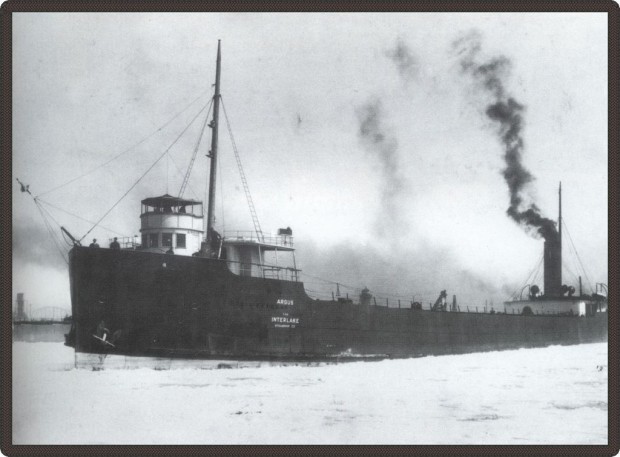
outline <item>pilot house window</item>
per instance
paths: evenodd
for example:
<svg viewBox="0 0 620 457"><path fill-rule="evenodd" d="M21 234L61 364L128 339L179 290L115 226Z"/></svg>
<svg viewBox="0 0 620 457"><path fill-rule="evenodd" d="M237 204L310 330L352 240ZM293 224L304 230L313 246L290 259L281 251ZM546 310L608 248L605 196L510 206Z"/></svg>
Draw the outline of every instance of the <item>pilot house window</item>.
<svg viewBox="0 0 620 457"><path fill-rule="evenodd" d="M186 235L184 234L177 234L176 236L177 242L176 244L177 248L186 248Z"/></svg>
<svg viewBox="0 0 620 457"><path fill-rule="evenodd" d="M165 247L172 247L172 233L162 233L162 246Z"/></svg>
<svg viewBox="0 0 620 457"><path fill-rule="evenodd" d="M150 234L149 235L149 247L157 247L158 245L158 234L156 233L152 233Z"/></svg>

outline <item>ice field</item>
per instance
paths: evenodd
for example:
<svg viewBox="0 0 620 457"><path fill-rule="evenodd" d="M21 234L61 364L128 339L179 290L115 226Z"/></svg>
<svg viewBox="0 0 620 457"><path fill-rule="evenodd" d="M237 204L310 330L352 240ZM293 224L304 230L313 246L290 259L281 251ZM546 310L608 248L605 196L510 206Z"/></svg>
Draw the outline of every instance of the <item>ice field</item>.
<svg viewBox="0 0 620 457"><path fill-rule="evenodd" d="M270 366L207 370L177 361L162 361L146 369L128 361L97 370L74 367L74 351L60 343L38 343L13 342L13 444L607 444L608 427L608 393L607 344L593 344L373 362L360 362L313 366Z"/></svg>

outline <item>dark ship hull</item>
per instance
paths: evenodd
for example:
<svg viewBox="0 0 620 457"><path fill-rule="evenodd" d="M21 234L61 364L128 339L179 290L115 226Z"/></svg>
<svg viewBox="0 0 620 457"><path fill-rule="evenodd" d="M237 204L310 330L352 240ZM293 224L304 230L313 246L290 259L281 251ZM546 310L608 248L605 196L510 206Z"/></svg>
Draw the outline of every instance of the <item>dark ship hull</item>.
<svg viewBox="0 0 620 457"><path fill-rule="evenodd" d="M66 342L78 352L154 356L248 360L273 360L329 359L336 357L410 357L435 354L453 354L483 351L607 341L608 333L607 312L590 312L587 316L494 314L403 309L341 301L322 301L309 298L300 282L237 275L230 271L226 260L120 250L97 249L75 246L70 253L70 270L73 325Z"/></svg>

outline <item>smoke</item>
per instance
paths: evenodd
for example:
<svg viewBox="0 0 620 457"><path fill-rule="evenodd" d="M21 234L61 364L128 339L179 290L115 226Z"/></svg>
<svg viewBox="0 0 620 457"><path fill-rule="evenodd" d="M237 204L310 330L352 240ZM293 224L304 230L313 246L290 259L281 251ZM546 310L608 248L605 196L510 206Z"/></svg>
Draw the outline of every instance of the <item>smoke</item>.
<svg viewBox="0 0 620 457"><path fill-rule="evenodd" d="M382 103L377 98L368 102L357 109L357 113L359 121L359 136L366 150L379 163L382 180L382 191L381 208L377 222L377 231L379 235L385 235L390 227L401 227L404 223L398 210L398 199L406 186L405 180L398 170L398 143L395 137L389 133L383 122L384 115Z"/></svg>
<svg viewBox="0 0 620 457"><path fill-rule="evenodd" d="M542 216L538 207L533 203L525 204L524 199L524 192L528 186L534 179L531 173L523 166L522 162L524 143L522 135L524 106L507 93L504 82L510 71L511 63L509 59L504 56L494 57L481 64L479 55L483 45L480 33L473 30L453 43L453 47L458 54L462 72L470 75L492 99L485 112L488 118L496 123L499 138L504 148L505 168L501 171L510 192L510 205L506 213L517 223L533 230L548 241L558 236L554 221Z"/></svg>
<svg viewBox="0 0 620 457"><path fill-rule="evenodd" d="M368 287L380 305L384 306L388 297L390 307L397 307L399 298L403 307L409 307L410 300L421 301L427 308L429 302L434 302L441 290L447 290L449 295L456 294L460 303L472 306L481 306L485 299L501 301L503 292L472 273L465 270L448 250L434 247L425 242L415 249L403 244L397 252L390 250L384 250L375 245L365 245L346 242L322 250L316 245L307 242L302 244L297 243L298 258L301 262L302 279L309 294L314 297L328 299L339 289L342 296L348 293L350 298L357 300L363 287ZM335 281L341 285L336 289Z"/></svg>
<svg viewBox="0 0 620 457"><path fill-rule="evenodd" d="M457 293L460 303L468 303L472 306L482 306L486 298L501 301L503 293L475 273L465 270L455 256L447 249L433 246L429 243L416 243L417 248L406 242L406 237L413 233L403 213L404 200L408 195L409 183L406 176L399 170L400 149L398 141L387 120L389 114L379 98L371 98L356 109L359 125L358 136L368 157L377 165L381 180L380 208L376 216L376 234L388 242L388 249L382 248L381 244L365 245L350 243L341 243L324 251L313 245L297 245L299 256L305 262L301 266L305 274L340 282L340 291L343 296L347 289L343 283L358 289L350 289L351 298L357 299L362 287L368 287L377 299L378 304L384 305L387 297L391 306L397 306L399 294L404 308L414 296L426 306L430 302L434 302L441 290L447 289L450 295ZM386 53L406 82L417 76L418 62L410 48L399 39L395 48ZM308 277L303 278L309 293L315 290L320 298L331 298L331 293L338 292L334 283L323 283L323 295L318 293L321 289L321 284L308 282ZM489 81L490 86L501 88L501 84Z"/></svg>
<svg viewBox="0 0 620 457"><path fill-rule="evenodd" d="M401 76L405 81L409 81L417 77L419 69L418 61L411 50L402 39L399 38L394 49L386 51L386 56L394 62Z"/></svg>

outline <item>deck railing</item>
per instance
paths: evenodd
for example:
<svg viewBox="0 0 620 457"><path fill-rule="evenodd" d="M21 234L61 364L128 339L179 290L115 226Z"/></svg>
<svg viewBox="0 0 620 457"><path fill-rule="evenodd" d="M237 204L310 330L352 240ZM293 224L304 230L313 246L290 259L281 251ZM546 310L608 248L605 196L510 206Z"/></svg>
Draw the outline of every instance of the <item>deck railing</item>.
<svg viewBox="0 0 620 457"><path fill-rule="evenodd" d="M251 263L227 260L223 260L227 263L229 270L231 265L239 265L240 274L238 275L244 276L261 277L269 279L276 279L297 282L299 279L299 274L301 270L290 267L279 266L267 264ZM253 274L252 273L252 267L258 267L258 272Z"/></svg>
<svg viewBox="0 0 620 457"><path fill-rule="evenodd" d="M259 237L254 231L226 231L224 234L224 241L258 242L276 246L280 246L292 248L294 245L293 235L279 235L275 236L269 235L263 235Z"/></svg>
<svg viewBox="0 0 620 457"><path fill-rule="evenodd" d="M117 237L117 241L120 245L121 249L129 249L133 250L138 249L142 246L141 245L137 236L133 237L129 237L125 236L126 237ZM108 238L108 245L102 247L108 247L115 240L112 238Z"/></svg>

